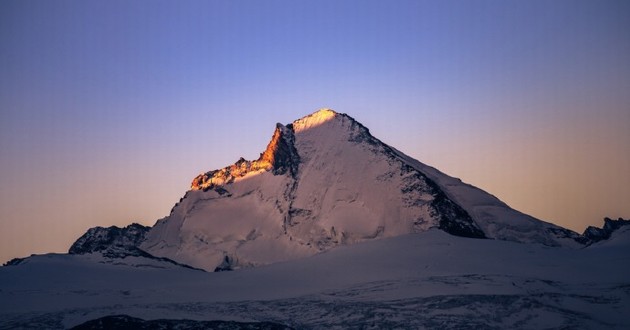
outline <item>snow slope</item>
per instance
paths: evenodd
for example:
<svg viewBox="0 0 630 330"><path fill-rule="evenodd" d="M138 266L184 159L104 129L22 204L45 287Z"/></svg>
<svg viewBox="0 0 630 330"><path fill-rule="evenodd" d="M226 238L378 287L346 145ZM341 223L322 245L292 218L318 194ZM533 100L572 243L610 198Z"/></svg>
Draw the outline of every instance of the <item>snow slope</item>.
<svg viewBox="0 0 630 330"><path fill-rule="evenodd" d="M489 238L530 243L539 243L550 246L566 246L579 247L586 242L585 238L574 232L556 225L542 221L513 209L494 196L474 186L464 183L460 179L451 177L430 166L424 164L396 150L397 154L406 162L426 175L438 184L443 191L455 202L462 206L471 216Z"/></svg>
<svg viewBox="0 0 630 330"><path fill-rule="evenodd" d="M393 237L438 228L454 235L538 243L551 246L578 246L579 235L563 228L537 220L512 209L491 195L461 182L404 155L373 137L366 128L349 116L325 108L285 126L278 124L271 141L258 160L248 161L241 159L231 166L201 174L193 180L191 188L167 217L158 221L140 247L149 253L211 271L261 265L308 256L340 246L377 238Z"/></svg>
<svg viewBox="0 0 630 330"><path fill-rule="evenodd" d="M65 328L104 316L123 314L145 319L226 320L272 322L301 329L348 328L445 328L531 329L546 328L627 329L630 325L627 315L630 298L630 248L627 230L617 231L606 245L597 244L581 250L495 240L484 240L456 237L434 229L425 232L369 241L341 247L311 257L233 272L210 273L178 267L171 268L139 267L95 262L84 255L50 255L28 258L25 263L0 268L0 328Z"/></svg>

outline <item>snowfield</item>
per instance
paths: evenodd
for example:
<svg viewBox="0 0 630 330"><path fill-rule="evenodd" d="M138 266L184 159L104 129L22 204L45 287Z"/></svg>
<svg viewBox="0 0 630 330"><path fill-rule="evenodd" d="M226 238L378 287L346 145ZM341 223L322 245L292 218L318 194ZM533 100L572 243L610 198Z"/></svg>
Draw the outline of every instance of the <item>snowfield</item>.
<svg viewBox="0 0 630 330"><path fill-rule="evenodd" d="M618 230L611 239L583 249L573 249L504 241L456 237L437 230L343 246L308 258L230 272L211 273L133 257L124 258L125 262L107 263L93 255L45 255L28 258L19 265L0 267L0 328L67 328L108 315L127 315L144 319L226 320L256 322L272 322L299 329L348 328L448 328L527 329L556 328L589 329L627 329L630 325L627 313L630 309L630 230Z"/></svg>

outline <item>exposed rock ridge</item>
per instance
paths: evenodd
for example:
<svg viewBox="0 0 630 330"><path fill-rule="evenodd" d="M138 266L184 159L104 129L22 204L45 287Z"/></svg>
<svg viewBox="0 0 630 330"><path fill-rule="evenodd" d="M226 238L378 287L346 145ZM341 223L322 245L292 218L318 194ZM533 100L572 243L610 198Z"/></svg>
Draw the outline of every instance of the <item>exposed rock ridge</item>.
<svg viewBox="0 0 630 330"><path fill-rule="evenodd" d="M277 175L281 175L289 172L292 177L296 177L300 160L299 156L294 144L294 133L292 123L285 126L279 123L278 122L271 141L264 152L260 156L259 161L265 163L269 163L274 174Z"/></svg>
<svg viewBox="0 0 630 330"><path fill-rule="evenodd" d="M183 264L177 262L165 257L157 257L139 248L140 244L144 241L151 227L141 225L137 223L133 223L123 228L112 226L105 228L101 226L90 228L87 232L74 242L70 248L68 253L78 255L84 254L99 253L104 257L110 259L123 259L127 257L140 257L157 260L183 267L193 269L199 269ZM16 264L22 261L21 260L15 263Z"/></svg>
<svg viewBox="0 0 630 330"><path fill-rule="evenodd" d="M88 231L73 243L69 250L68 254L83 254L96 252L100 252L107 256L118 256L122 254L129 254L136 255L141 253L137 251L137 247L143 242L150 228L136 223L133 223L123 228L112 226L107 228L101 227L95 227L88 229Z"/></svg>
<svg viewBox="0 0 630 330"><path fill-rule="evenodd" d="M612 233L624 226L630 225L630 219L626 220L622 218L615 220L605 217L604 220L604 224L602 228L598 228L593 226L588 226L582 235L593 243L600 241L609 239L611 237Z"/></svg>
<svg viewBox="0 0 630 330"><path fill-rule="evenodd" d="M194 178L191 184L191 190L203 190L214 189L221 193L226 193L220 187L233 182L237 179L243 177L249 173L261 171L271 171L276 175L282 175L288 172L292 177L296 177L300 158L294 146L294 137L293 126L290 124L286 126L278 123L271 140L266 149L257 160L249 161L241 157L237 162L224 168L203 173Z"/></svg>

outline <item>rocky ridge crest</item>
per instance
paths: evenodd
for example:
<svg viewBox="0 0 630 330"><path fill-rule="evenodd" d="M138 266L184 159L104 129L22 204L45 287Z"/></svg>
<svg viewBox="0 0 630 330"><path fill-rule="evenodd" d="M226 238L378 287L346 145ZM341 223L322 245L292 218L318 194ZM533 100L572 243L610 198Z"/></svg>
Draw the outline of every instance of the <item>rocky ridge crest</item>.
<svg viewBox="0 0 630 330"><path fill-rule="evenodd" d="M297 173L299 161L299 156L293 143L294 137L293 126L290 124L286 126L278 123L271 140L265 150L256 161L248 161L241 157L238 161L231 165L221 169L209 171L199 175L192 180L191 186L191 190L201 190L206 191L210 189L214 189L220 193L225 192L221 187L245 176L250 173L262 171L273 171L274 174L279 175L287 173L294 177Z"/></svg>

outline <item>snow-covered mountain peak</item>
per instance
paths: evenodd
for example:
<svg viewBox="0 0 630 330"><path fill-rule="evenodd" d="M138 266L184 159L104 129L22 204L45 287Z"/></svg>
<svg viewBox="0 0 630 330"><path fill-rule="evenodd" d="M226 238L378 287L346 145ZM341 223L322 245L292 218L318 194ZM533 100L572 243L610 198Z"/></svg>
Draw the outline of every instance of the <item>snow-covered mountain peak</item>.
<svg viewBox="0 0 630 330"><path fill-rule="evenodd" d="M512 209L492 195L464 183L401 153L372 136L368 129L348 115L328 109L322 109L286 125L277 124L270 142L258 159L253 161L239 159L235 164L199 175L192 182L191 189L173 209L169 216L157 222L140 248L154 254L208 270L227 269L265 264L307 256L339 246L374 239L427 231L434 228L459 236L539 243L552 246L579 245L580 234L537 220Z"/></svg>
<svg viewBox="0 0 630 330"><path fill-rule="evenodd" d="M320 142L310 144L314 145L318 144L325 149L329 143L341 138L350 138L350 134L360 126L355 120L344 114L340 114L328 108L323 108L288 125L278 123L271 139L265 150L257 160L249 161L241 158L235 163L224 168L210 171L200 174L192 180L191 190L206 190L216 188L221 192L224 185L232 183L251 174L272 171L275 175L289 173L293 176L297 174L300 156L295 148L294 142L296 134L305 135Z"/></svg>
<svg viewBox="0 0 630 330"><path fill-rule="evenodd" d="M299 119L294 121L292 125L293 125L295 131L298 132L316 126L320 125L325 122L329 121L340 115L340 114L331 109L327 108L323 108L311 114Z"/></svg>

